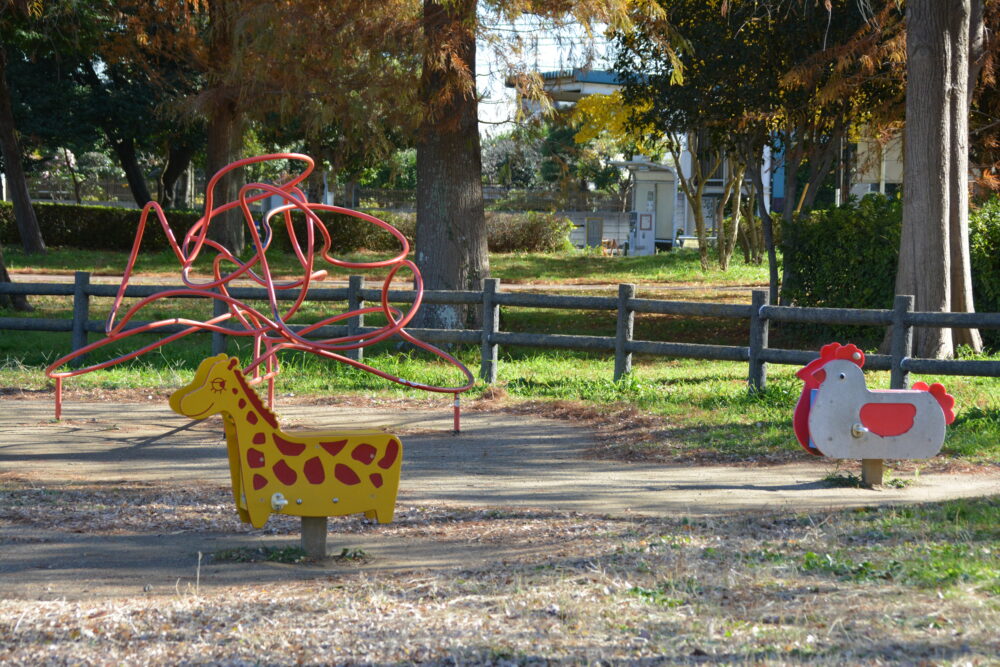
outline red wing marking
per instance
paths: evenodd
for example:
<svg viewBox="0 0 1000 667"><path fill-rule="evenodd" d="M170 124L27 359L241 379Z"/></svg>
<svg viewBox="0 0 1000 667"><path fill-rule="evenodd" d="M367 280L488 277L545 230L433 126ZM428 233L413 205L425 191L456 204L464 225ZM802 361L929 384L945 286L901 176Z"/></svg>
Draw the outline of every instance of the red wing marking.
<svg viewBox="0 0 1000 667"><path fill-rule="evenodd" d="M253 486L254 490L259 490L265 487L268 483L267 479L261 475L255 474L253 478Z"/></svg>
<svg viewBox="0 0 1000 667"><path fill-rule="evenodd" d="M257 445L263 445L266 441L266 435L263 433L256 433L253 437L252 442Z"/></svg>
<svg viewBox="0 0 1000 667"><path fill-rule="evenodd" d="M265 457L263 453L254 448L249 448L247 451L247 463L250 468L259 468L265 466Z"/></svg>
<svg viewBox="0 0 1000 667"><path fill-rule="evenodd" d="M378 473L374 473L369 476L369 478L372 484L375 488L380 488L383 483L382 475Z"/></svg>
<svg viewBox="0 0 1000 667"><path fill-rule="evenodd" d="M272 467L272 470L279 481L286 486L292 486L297 480L297 473L289 467L285 461L281 460Z"/></svg>
<svg viewBox="0 0 1000 667"><path fill-rule="evenodd" d="M258 417L256 413L252 412L248 412L246 416L246 420L249 424L254 425L258 422Z"/></svg>
<svg viewBox="0 0 1000 667"><path fill-rule="evenodd" d="M286 456L299 456L306 448L305 444L293 442L285 439L276 434L272 435L275 444L281 453Z"/></svg>
<svg viewBox="0 0 1000 667"><path fill-rule="evenodd" d="M862 406L860 416L862 424L874 434L884 437L890 437L902 435L912 428L916 411L916 406L910 403L869 403Z"/></svg>
<svg viewBox="0 0 1000 667"><path fill-rule="evenodd" d="M371 464L374 460L377 453L375 447L369 444L360 444L352 450L351 457L355 460L366 465Z"/></svg>
<svg viewBox="0 0 1000 667"><path fill-rule="evenodd" d="M349 486L360 484L360 479L356 473L348 466L339 462L335 468L335 478L342 483Z"/></svg>
<svg viewBox="0 0 1000 667"><path fill-rule="evenodd" d="M304 463L303 472L309 483L315 485L322 484L325 479L325 472L321 461L319 457L313 457Z"/></svg>
<svg viewBox="0 0 1000 667"><path fill-rule="evenodd" d="M378 461L378 466L383 469L390 469L397 459L399 454L399 442L392 438L387 444L385 453L382 458Z"/></svg>
<svg viewBox="0 0 1000 667"><path fill-rule="evenodd" d="M320 442L320 446L332 456L337 456L347 443L347 439L333 442Z"/></svg>

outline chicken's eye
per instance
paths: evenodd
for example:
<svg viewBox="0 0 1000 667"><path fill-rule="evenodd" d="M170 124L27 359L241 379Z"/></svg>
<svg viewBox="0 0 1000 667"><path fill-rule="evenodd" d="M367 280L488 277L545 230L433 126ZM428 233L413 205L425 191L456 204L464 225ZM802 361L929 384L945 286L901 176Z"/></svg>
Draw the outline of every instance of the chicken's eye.
<svg viewBox="0 0 1000 667"><path fill-rule="evenodd" d="M846 374L844 373L840 373L839 375L839 379L842 380L846 379Z"/></svg>

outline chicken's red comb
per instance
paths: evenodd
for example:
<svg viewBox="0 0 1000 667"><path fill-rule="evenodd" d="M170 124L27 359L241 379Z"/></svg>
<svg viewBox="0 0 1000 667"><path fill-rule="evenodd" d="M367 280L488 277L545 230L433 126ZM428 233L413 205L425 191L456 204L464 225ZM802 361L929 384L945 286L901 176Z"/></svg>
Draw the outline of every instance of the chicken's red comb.
<svg viewBox="0 0 1000 667"><path fill-rule="evenodd" d="M797 372L797 376L804 380L810 376L813 372L827 363L834 360L848 360L863 368L865 360L864 352L854 344L841 345L840 343L834 342L823 346L820 351L820 357L811 362Z"/></svg>

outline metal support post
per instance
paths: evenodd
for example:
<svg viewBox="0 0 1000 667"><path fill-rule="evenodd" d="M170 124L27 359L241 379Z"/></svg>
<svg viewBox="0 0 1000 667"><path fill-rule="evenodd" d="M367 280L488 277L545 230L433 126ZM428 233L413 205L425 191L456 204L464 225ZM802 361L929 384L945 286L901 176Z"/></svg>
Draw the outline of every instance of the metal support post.
<svg viewBox="0 0 1000 667"><path fill-rule="evenodd" d="M352 275L349 277L348 292L348 311L354 311L359 310L364 307L364 302L361 296L364 285L364 277L359 275ZM348 336L354 336L359 334L361 329L364 325L364 314L359 314L347 319L347 330ZM359 347L356 349L344 351L345 356L356 361L363 361L363 348Z"/></svg>

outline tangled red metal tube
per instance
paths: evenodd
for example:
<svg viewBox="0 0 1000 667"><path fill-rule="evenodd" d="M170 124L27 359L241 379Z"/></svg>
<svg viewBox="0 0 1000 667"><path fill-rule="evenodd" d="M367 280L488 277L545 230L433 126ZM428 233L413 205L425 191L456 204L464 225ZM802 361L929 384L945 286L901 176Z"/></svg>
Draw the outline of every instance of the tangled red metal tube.
<svg viewBox="0 0 1000 667"><path fill-rule="evenodd" d="M475 384L471 372L450 354L409 334L404 328L414 317L423 299L423 280L417 266L407 258L410 247L404 235L388 223L366 213L331 205L309 202L299 186L311 173L315 164L309 156L293 153L276 153L248 158L229 164L214 175L206 186L205 213L187 232L179 245L159 203L150 202L143 208L130 255L105 326L105 337L56 360L45 371L56 382L56 419L61 417L62 380L126 362L190 334L207 331L254 338L254 357L245 371L255 384L268 380L268 401L273 407L274 379L279 370L277 353L282 350L301 350L350 365L399 384L433 392L454 394L455 431L459 430L459 395ZM381 286L381 305L356 309L330 316L296 331L287 323L307 298L309 287L327 277L327 270L315 268L318 260L343 269L389 268L389 272ZM465 385L442 387L409 381L341 354L376 343L395 336L452 364L465 375ZM169 289L144 297L118 316L140 248L150 212L156 216L181 267L181 278L187 288ZM351 262L331 257L331 235L316 211L334 212L364 220L390 233L400 244L400 252L390 259L368 262ZM241 189L237 200L214 207L213 195L216 184L226 173L249 165L274 160L288 160L306 163L303 171L283 184L250 183ZM203 321L180 318L169 318L126 328L136 314L150 303L179 296L212 299L225 303L227 312ZM220 243L208 237L209 226L215 217L236 207L241 211L256 252L247 260L241 260ZM169 325L181 325L187 328L107 361L75 369L57 370L66 363L104 346L139 334L148 333ZM266 256L272 240L271 221L278 216L284 221L294 254L303 269L303 277L283 282L274 281ZM323 339L311 339L306 336L322 327L363 314L383 313L387 324L366 333ZM240 278L253 281L266 288L270 310L269 316L229 294L232 281ZM412 273L416 295L412 304L404 313L388 303L389 285L402 268ZM197 282L190 274L194 263L205 247L217 253L212 262L212 279ZM249 205L273 196L284 203L267 211L260 223L262 239ZM302 212L305 219L305 241L303 245L293 226L292 211ZM283 312L279 307L278 291L297 290L297 295ZM223 326L229 320L239 326Z"/></svg>

